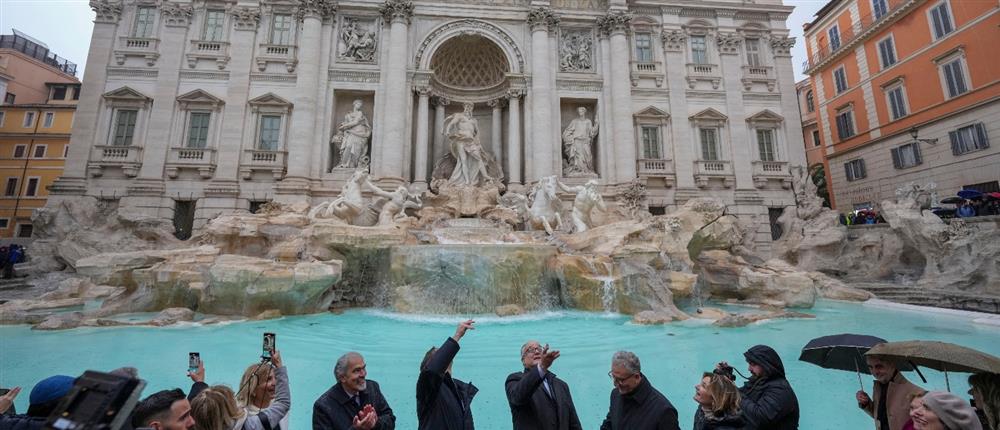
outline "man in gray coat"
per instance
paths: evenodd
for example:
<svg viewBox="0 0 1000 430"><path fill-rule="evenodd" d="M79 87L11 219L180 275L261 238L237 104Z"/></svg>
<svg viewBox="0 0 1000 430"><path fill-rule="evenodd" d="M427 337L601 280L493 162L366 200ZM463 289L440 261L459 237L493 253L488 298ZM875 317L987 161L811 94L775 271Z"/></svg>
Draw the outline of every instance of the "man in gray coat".
<svg viewBox="0 0 1000 430"><path fill-rule="evenodd" d="M536 341L532 340L521 346L521 360L524 368L523 372L514 372L506 378L506 392L511 411L514 430L578 430L582 428L567 384L550 371L550 367L560 355L559 350L549 350L548 344L544 348Z"/></svg>

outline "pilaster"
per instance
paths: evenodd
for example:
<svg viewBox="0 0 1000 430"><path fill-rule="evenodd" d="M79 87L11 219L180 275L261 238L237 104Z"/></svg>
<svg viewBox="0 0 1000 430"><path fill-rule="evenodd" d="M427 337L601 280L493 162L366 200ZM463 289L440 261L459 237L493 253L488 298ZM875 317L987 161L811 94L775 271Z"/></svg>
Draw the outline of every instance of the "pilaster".
<svg viewBox="0 0 1000 430"><path fill-rule="evenodd" d="M558 24L559 18L548 7L538 7L529 11L527 20L531 33L531 69L532 73L531 82L531 108L532 116L531 141L532 175L527 180L536 180L551 173L555 155L559 152L551 140L549 124L553 124L551 107L554 94L554 89L551 84L551 74L549 36L549 31Z"/></svg>
<svg viewBox="0 0 1000 430"><path fill-rule="evenodd" d="M407 115L411 94L407 85L407 63L408 29L413 12L413 2L406 0L388 0L380 6L380 12L385 22L390 25L388 64L384 68L385 94L384 114L382 121L384 132L372 151L376 163L372 165L372 175L380 180L403 181L405 155L404 155L407 120Z"/></svg>
<svg viewBox="0 0 1000 430"><path fill-rule="evenodd" d="M633 129L628 125L632 123L632 101L631 94L629 46L626 35L633 16L629 13L624 11L615 11L598 18L597 24L600 32L608 37L610 50L610 75L604 79L610 79L613 119L616 125L612 141L612 151L614 155L615 176L608 178L610 182L621 183L629 181L636 177L636 166L637 152Z"/></svg>
<svg viewBox="0 0 1000 430"><path fill-rule="evenodd" d="M739 54L742 37L735 33L719 33L716 38L726 94L729 138L728 142L733 170L736 180L736 189L755 190L752 178L752 162L755 158L751 151L753 140L749 134L747 124L744 120L747 116L743 100L743 88L741 80L742 60Z"/></svg>
<svg viewBox="0 0 1000 430"><path fill-rule="evenodd" d="M227 103L221 123L221 137L218 149L217 166L211 188L220 191L215 194L226 194L222 190L234 190L238 193L238 172L243 142L252 140L256 133L252 125L249 130L243 124L255 124L252 118L246 118L247 104L249 100L250 73L252 66L256 33L260 18L260 8L248 7L236 7L229 12L234 30L230 38L229 84L226 90Z"/></svg>

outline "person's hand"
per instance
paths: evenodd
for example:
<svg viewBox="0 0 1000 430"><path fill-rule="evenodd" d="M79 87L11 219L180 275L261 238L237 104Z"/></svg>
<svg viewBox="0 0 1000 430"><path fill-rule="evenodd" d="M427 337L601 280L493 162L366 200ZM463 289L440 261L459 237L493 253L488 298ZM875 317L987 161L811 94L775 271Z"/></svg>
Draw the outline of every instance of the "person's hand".
<svg viewBox="0 0 1000 430"><path fill-rule="evenodd" d="M283 367L283 364L281 356L280 351L275 349L272 353L271 358L271 362L274 367L278 368Z"/></svg>
<svg viewBox="0 0 1000 430"><path fill-rule="evenodd" d="M872 400L867 393L860 389L856 394L856 398L859 408L865 409L870 405Z"/></svg>
<svg viewBox="0 0 1000 430"><path fill-rule="evenodd" d="M560 352L557 350L549 350L549 345L546 344L541 354L541 360L539 364L542 369L546 371L550 368L554 361L560 356Z"/></svg>
<svg viewBox="0 0 1000 430"><path fill-rule="evenodd" d="M459 324L454 335L453 334L453 339L457 342L465 335L468 330L475 330L474 324L474 320L469 319L460 323Z"/></svg>
<svg viewBox="0 0 1000 430"><path fill-rule="evenodd" d="M352 424L352 428L360 430L372 430L377 422L378 417L376 412L371 404L366 404L358 413L354 418Z"/></svg>
<svg viewBox="0 0 1000 430"><path fill-rule="evenodd" d="M199 366L196 372L187 372L187 376L191 378L193 382L204 382L205 378L205 369L203 361L199 360Z"/></svg>
<svg viewBox="0 0 1000 430"><path fill-rule="evenodd" d="M15 399L21 391L21 387L14 387L8 392L0 397L0 414L2 414L8 410L12 406Z"/></svg>

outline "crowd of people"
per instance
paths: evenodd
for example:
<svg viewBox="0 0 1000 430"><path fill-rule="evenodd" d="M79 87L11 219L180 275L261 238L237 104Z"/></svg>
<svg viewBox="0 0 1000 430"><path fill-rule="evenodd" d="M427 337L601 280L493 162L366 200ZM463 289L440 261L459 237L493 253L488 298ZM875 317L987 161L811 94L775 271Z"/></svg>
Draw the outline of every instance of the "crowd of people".
<svg viewBox="0 0 1000 430"><path fill-rule="evenodd" d="M868 225L885 223L886 221L879 212L873 209L863 209L840 215L840 223L843 225Z"/></svg>
<svg viewBox="0 0 1000 430"><path fill-rule="evenodd" d="M0 274L2 274L3 279L12 279L15 275L14 266L19 263L23 263L26 259L25 248L17 244L12 244L8 246L0 246Z"/></svg>
<svg viewBox="0 0 1000 430"><path fill-rule="evenodd" d="M290 430L288 419L291 403L288 374L279 351L273 350L267 359L247 367L236 391L225 385L206 385L204 363L187 373L194 383L186 395L180 388L158 391L138 402L124 428L166 430ZM951 392L925 391L907 380L893 362L869 357L866 364L874 378L872 395L860 390L855 396L859 408L872 417L875 430L970 430L997 429L1000 424L1000 374L977 374L970 377L971 393L977 408ZM776 350L759 344L744 353L750 375L743 387L737 387L733 367L723 361L704 375L694 389L694 430L790 430L799 428L799 403ZM537 341L528 341L519 349L523 369L510 374L504 382L512 419L512 428L519 430L573 430L582 428L568 385L551 370L561 353ZM418 430L474 430L473 403L478 388L452 375L452 365L461 348L460 341L475 325L470 319L459 324L454 334L426 352L420 366L416 387ZM367 368L363 355L349 351L336 361L333 371L336 383L313 403L312 422L313 430L390 430L396 427L396 416L376 381L367 379ZM643 373L639 358L633 352L619 351L612 356L609 376L614 386L601 430L680 430L677 409ZM60 375L44 379L31 389L27 413L18 416L11 408L20 388L15 388L0 396L0 430L41 430L46 419L72 387L76 378ZM123 367L110 373L137 378L137 370Z"/></svg>

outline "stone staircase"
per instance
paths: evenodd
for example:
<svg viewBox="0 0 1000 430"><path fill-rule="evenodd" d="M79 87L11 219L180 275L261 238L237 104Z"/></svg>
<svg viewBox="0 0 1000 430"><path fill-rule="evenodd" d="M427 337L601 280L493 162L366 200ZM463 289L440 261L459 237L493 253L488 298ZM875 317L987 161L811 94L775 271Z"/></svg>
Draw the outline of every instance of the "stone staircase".
<svg viewBox="0 0 1000 430"><path fill-rule="evenodd" d="M898 303L963 310L1000 314L1000 296L978 294L932 289L919 288L914 286L889 283L867 283L852 283L852 285L875 294L877 298Z"/></svg>

